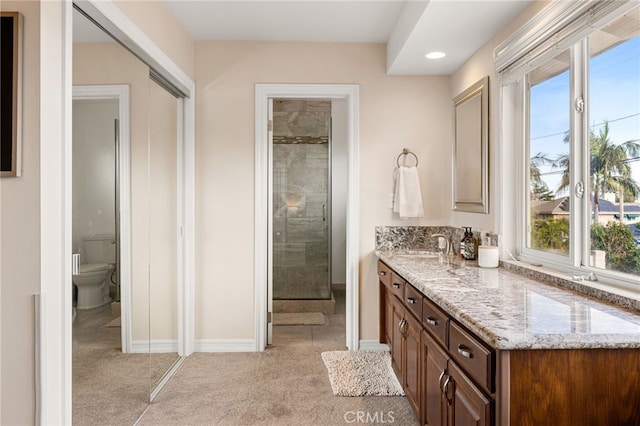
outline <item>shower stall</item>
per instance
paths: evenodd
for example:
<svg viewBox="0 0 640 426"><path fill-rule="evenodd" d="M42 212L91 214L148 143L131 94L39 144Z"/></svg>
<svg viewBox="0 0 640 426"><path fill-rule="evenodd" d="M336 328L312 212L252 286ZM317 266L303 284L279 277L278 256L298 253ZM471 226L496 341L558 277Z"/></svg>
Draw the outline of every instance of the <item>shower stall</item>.
<svg viewBox="0 0 640 426"><path fill-rule="evenodd" d="M331 277L331 100L275 99L273 103L273 247L273 300L328 300L332 299Z"/></svg>

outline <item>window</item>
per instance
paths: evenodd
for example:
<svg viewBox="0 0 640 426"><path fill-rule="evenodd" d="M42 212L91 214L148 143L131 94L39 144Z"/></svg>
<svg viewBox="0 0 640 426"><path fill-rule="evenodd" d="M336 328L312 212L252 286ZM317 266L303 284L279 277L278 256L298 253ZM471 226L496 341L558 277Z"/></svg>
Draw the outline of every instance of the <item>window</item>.
<svg viewBox="0 0 640 426"><path fill-rule="evenodd" d="M529 171L529 202L526 247L566 256L569 254L570 228L570 199L567 195L569 170L569 151L570 99L569 50L565 50L548 62L530 72L527 79L528 109Z"/></svg>
<svg viewBox="0 0 640 426"><path fill-rule="evenodd" d="M522 143L521 180L522 208L514 214L520 230L516 246L520 259L586 277L596 277L599 281L638 291L640 272L640 7L630 2L597 3L555 2L494 51L494 59L503 83L503 105L514 105L513 117L523 122L511 134ZM502 120L511 118L508 111Z"/></svg>

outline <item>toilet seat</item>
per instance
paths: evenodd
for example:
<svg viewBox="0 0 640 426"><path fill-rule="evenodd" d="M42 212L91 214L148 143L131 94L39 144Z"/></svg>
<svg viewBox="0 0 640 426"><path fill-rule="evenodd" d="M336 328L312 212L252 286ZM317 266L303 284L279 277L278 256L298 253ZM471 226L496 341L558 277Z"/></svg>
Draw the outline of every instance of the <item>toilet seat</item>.
<svg viewBox="0 0 640 426"><path fill-rule="evenodd" d="M81 264L80 267L80 274L86 273L101 272L105 272L111 268L111 264L98 263L95 263L91 264Z"/></svg>

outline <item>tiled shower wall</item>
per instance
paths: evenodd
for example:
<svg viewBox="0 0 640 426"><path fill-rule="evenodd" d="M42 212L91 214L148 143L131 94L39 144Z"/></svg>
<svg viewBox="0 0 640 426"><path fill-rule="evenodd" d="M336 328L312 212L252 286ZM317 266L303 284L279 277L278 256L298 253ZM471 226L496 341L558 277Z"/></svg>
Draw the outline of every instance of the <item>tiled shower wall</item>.
<svg viewBox="0 0 640 426"><path fill-rule="evenodd" d="M331 295L329 276L328 214L329 210L328 169L329 159L328 138L329 132L330 102L295 100L275 100L274 105L273 187L273 234L274 299L329 299Z"/></svg>

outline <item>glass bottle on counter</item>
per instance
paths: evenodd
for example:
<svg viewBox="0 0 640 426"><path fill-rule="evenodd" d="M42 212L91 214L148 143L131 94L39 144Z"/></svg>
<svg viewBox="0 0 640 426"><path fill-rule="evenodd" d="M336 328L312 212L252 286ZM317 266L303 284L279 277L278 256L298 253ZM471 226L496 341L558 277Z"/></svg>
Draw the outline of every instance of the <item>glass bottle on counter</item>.
<svg viewBox="0 0 640 426"><path fill-rule="evenodd" d="M464 231L464 234L462 239L460 243L460 254L464 259L465 257L465 243L468 236L468 227L463 227Z"/></svg>
<svg viewBox="0 0 640 426"><path fill-rule="evenodd" d="M471 227L465 227L465 236L463 240L464 244L464 250L462 250L463 256L466 260L476 260L477 256L477 249L478 243L477 239L473 235L473 231L472 233Z"/></svg>

